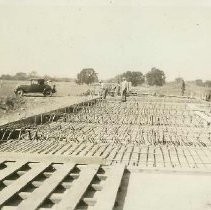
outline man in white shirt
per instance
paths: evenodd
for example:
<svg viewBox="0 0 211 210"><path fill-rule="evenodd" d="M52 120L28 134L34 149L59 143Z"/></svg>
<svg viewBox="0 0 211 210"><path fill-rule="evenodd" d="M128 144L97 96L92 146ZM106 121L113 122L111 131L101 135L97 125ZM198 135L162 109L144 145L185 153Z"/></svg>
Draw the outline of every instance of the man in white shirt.
<svg viewBox="0 0 211 210"><path fill-rule="evenodd" d="M128 89L128 81L127 83L126 78L123 78L123 80L121 84L121 89L122 101L125 102L126 102L126 97Z"/></svg>

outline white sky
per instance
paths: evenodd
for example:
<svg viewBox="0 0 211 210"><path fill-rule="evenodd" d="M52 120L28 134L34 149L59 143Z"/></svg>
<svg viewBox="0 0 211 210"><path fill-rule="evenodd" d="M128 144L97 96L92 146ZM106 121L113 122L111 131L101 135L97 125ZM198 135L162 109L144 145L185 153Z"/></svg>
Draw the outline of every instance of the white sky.
<svg viewBox="0 0 211 210"><path fill-rule="evenodd" d="M153 67L157 67L163 70L166 74L168 80L172 80L176 77L181 76L188 80L200 78L206 80L211 79L211 1L187 0L161 0L81 0L77 1L73 0L0 0L0 74L14 74L19 71L26 72L36 71L40 74L46 74L60 76L76 77L76 75L82 68L91 67L95 69L99 74L99 78L109 78L128 70L140 71L145 73Z"/></svg>

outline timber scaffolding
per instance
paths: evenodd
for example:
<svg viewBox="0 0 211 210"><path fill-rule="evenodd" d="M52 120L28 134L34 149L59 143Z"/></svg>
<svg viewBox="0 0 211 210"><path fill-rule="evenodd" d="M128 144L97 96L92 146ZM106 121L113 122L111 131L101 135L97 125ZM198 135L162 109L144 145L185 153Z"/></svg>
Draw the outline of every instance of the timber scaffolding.
<svg viewBox="0 0 211 210"><path fill-rule="evenodd" d="M193 205L198 209L206 209L209 205L207 199L211 194L207 189L211 189L210 183L211 167L211 130L208 116L199 107L207 105L197 100L184 98L137 96L131 96L126 103L121 103L119 99L111 98L107 100L93 99L89 101L34 116L18 121L0 127L0 209L97 209L114 210L127 209L142 209L146 210L157 209L192 209ZM175 204L175 194L169 195L169 191L173 188L181 185L181 190L177 190L180 200L178 204L173 208ZM168 196L168 201L156 203L159 196L162 201L164 196ZM150 189L159 191L157 196L150 195ZM200 191L184 191L193 186ZM158 182L153 184L153 189L150 184L154 179ZM193 201L192 193L197 197ZM202 198L200 192L207 196ZM165 187L165 193L161 189ZM167 189L165 185L171 186Z"/></svg>

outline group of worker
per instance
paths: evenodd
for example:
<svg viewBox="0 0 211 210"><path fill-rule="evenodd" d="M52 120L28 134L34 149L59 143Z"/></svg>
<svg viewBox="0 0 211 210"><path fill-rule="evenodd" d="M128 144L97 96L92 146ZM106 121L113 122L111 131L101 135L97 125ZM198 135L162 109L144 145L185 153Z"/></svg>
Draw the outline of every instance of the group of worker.
<svg viewBox="0 0 211 210"><path fill-rule="evenodd" d="M100 84L100 88L99 95L102 99L106 99L107 96L109 92L109 88L110 90L110 94L111 92L113 97L114 95L118 96L122 96L121 97L122 102L126 102L126 99L131 86L131 83L126 80L127 79L123 77L121 83L119 82L111 87L110 88L101 81L99 82ZM184 96L185 88L185 84L184 79L181 83L181 95Z"/></svg>
<svg viewBox="0 0 211 210"><path fill-rule="evenodd" d="M130 87L130 83L128 82L127 82L126 78L122 78L122 82L121 83L119 82L114 86L110 89L113 89L111 90L113 93L113 97L114 95L121 96L121 98L122 102L126 102L127 95L129 91ZM109 91L108 85L107 87L102 81L98 82L100 83L100 90L99 95L102 99L106 99L107 95Z"/></svg>

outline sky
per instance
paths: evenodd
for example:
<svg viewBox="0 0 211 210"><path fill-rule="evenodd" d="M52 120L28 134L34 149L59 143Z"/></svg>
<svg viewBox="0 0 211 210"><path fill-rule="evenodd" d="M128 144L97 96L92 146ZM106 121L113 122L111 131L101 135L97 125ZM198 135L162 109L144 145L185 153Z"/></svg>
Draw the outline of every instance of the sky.
<svg viewBox="0 0 211 210"><path fill-rule="evenodd" d="M205 0L176 0L77 0L0 0L0 74L14 74L18 72L27 72L36 71L41 75L47 75L64 77L75 77L84 68L94 68L101 79L107 79L113 77L126 71L140 71L144 73L148 72L152 67L157 67L165 72L168 80L173 80L177 77L182 77L187 80L201 79L206 80L211 80L211 1Z"/></svg>

